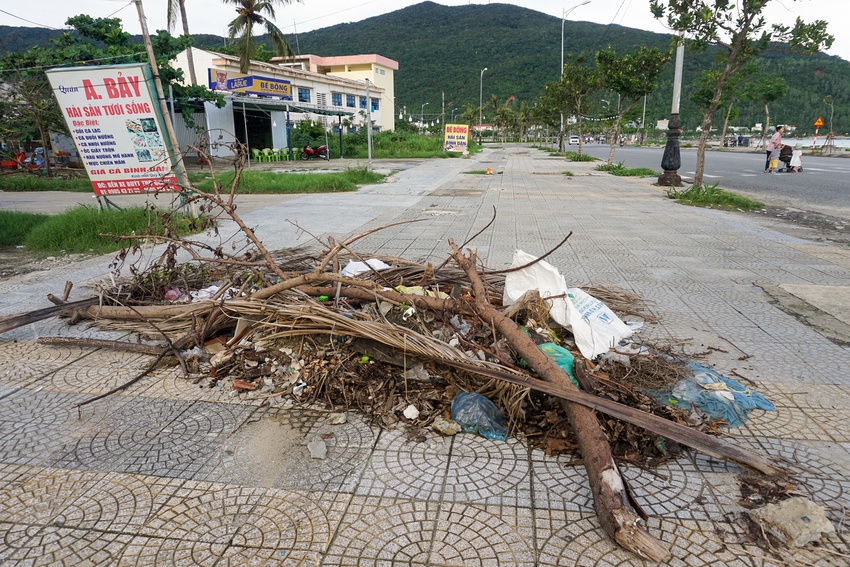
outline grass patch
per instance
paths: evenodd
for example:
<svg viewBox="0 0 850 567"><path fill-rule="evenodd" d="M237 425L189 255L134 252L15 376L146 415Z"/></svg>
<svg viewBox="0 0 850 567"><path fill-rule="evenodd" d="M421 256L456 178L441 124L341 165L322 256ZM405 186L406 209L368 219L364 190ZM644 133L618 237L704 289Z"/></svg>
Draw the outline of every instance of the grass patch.
<svg viewBox="0 0 850 567"><path fill-rule="evenodd" d="M14 246L23 244L26 237L35 227L49 219L49 215L12 211L0 211L0 246Z"/></svg>
<svg viewBox="0 0 850 567"><path fill-rule="evenodd" d="M613 175L618 176L649 177L658 177L660 174L649 168L625 168L623 162L618 163L609 165L607 164L600 164L595 169L599 171L606 171Z"/></svg>
<svg viewBox="0 0 850 567"><path fill-rule="evenodd" d="M470 170L462 172L463 174L478 175L483 175L487 173L487 171L485 170Z"/></svg>
<svg viewBox="0 0 850 567"><path fill-rule="evenodd" d="M100 254L116 251L123 245L110 237L100 236L105 233L125 235L134 234L164 235L165 231L160 212L142 207L134 207L123 210L108 210L100 211L93 207L80 206L50 217L33 228L26 236L23 242L26 248L33 251L55 255L65 252L70 253L83 253L92 252ZM180 235L188 234L197 230L195 222L183 215L175 215L173 225Z"/></svg>
<svg viewBox="0 0 850 567"><path fill-rule="evenodd" d="M576 152L570 151L566 151L564 154L567 159L574 162L581 162L600 161L596 158L587 154L580 154Z"/></svg>
<svg viewBox="0 0 850 567"><path fill-rule="evenodd" d="M89 179L84 173L80 175L62 175L49 177L28 173L13 173L0 175L0 190L11 192L46 191L92 192L93 188Z"/></svg>
<svg viewBox="0 0 850 567"><path fill-rule="evenodd" d="M562 174L565 176L569 177L573 177L574 175L574 173L570 171L564 171Z"/></svg>
<svg viewBox="0 0 850 567"><path fill-rule="evenodd" d="M741 210L748 211L760 209L764 207L763 203L749 199L740 195L717 188L717 184L710 186L703 185L701 188L693 185L683 190L679 190L673 187L667 188L666 195L680 203L693 206L729 210Z"/></svg>
<svg viewBox="0 0 850 567"><path fill-rule="evenodd" d="M354 168L338 173L307 173L256 171L243 170L237 191L242 194L273 194L341 192L356 190L358 185L379 183L385 176L363 168ZM203 191L210 193L213 189L213 181L208 174L199 179L193 179L194 186ZM235 173L229 172L217 174L216 179L224 191L229 189Z"/></svg>

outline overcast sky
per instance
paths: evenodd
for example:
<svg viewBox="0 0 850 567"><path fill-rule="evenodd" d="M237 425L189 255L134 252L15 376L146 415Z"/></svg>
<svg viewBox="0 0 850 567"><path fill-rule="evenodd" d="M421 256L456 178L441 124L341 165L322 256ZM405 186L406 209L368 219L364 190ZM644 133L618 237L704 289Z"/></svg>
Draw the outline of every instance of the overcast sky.
<svg viewBox="0 0 850 567"><path fill-rule="evenodd" d="M124 22L125 31L136 34L141 32L133 3L126 0L40 0L35 5L22 2L4 2L0 12L0 25L62 28L67 17L84 13L96 17L120 17ZM394 11L406 6L417 4L418 0L305 0L278 8L276 24L288 35L347 22L354 22ZM806 21L821 19L830 22L829 31L837 39L828 53L850 60L850 0L772 0L767 15L770 22L784 22L792 25L798 15ZM589 21L604 24L613 23L662 33L669 32L649 13L649 0L591 0L589 4L576 7L569 16L569 20ZM186 0L190 32L226 35L227 23L235 17L234 6L217 0ZM513 0L508 3L561 17L563 9L569 10L583 1L573 0L561 2L549 0ZM165 28L167 0L142 0L150 31ZM474 3L462 0L438 0L440 4L454 6Z"/></svg>

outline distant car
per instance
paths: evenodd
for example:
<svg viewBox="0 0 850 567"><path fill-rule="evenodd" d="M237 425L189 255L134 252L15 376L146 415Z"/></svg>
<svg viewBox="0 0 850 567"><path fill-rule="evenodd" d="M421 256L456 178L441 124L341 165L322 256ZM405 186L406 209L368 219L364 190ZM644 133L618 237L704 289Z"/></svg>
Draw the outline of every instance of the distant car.
<svg viewBox="0 0 850 567"><path fill-rule="evenodd" d="M569 141L569 145L579 145L579 137L577 136L570 136Z"/></svg>

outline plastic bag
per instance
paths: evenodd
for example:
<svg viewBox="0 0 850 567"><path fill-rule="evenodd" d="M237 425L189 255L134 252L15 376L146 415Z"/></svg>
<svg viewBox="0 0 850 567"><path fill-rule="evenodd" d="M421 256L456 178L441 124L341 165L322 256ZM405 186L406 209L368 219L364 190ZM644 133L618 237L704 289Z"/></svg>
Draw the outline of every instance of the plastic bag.
<svg viewBox="0 0 850 567"><path fill-rule="evenodd" d="M573 367L574 365L574 356L570 351L552 342L538 345L538 347L562 369L568 374L574 384L580 387L578 382L574 375Z"/></svg>
<svg viewBox="0 0 850 567"><path fill-rule="evenodd" d="M353 277L362 273L371 271L370 268L377 270L381 270L389 268L391 267L389 265L378 259L373 258L365 261L367 262L351 261L343 268L341 273L345 276Z"/></svg>
<svg viewBox="0 0 850 567"><path fill-rule="evenodd" d="M594 359L599 355L607 352L623 339L632 336L633 332L627 325L602 302L578 288L571 288L567 291L568 295L567 309L569 325L573 333L577 345L583 356L589 359Z"/></svg>
<svg viewBox="0 0 850 567"><path fill-rule="evenodd" d="M692 376L681 379L669 393L647 392L654 400L670 405L674 405L687 409L696 408L713 418L725 421L729 427L741 427L747 422L749 410L758 409L770 411L775 409L774 405L761 395L736 381L725 377L711 369L689 361L686 366L693 372Z"/></svg>
<svg viewBox="0 0 850 567"><path fill-rule="evenodd" d="M451 409L451 418L461 425L463 432L476 432L489 439L503 441L507 440L507 430L504 424L504 417L502 412L494 403L484 396L474 393L458 392L452 400Z"/></svg>
<svg viewBox="0 0 850 567"><path fill-rule="evenodd" d="M604 353L621 340L632 335L633 331L624 323L602 302L577 288L567 288L565 279L556 268L543 260L520 270L506 274L503 298L503 305L511 305L520 299L526 291L537 290L542 298L549 298L550 316L555 322L572 330L576 344L584 357L591 360ZM533 256L517 249L514 254L512 267L522 266L537 259Z"/></svg>

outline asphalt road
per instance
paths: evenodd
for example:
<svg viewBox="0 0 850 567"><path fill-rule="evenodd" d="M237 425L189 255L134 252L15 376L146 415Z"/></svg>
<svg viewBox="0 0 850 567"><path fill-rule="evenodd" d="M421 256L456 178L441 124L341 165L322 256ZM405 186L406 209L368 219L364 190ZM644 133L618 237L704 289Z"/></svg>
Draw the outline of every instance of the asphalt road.
<svg viewBox="0 0 850 567"><path fill-rule="evenodd" d="M850 158L803 156L803 171L799 173L779 173L772 175L764 173L765 152L707 151L704 182L710 185L718 183L720 187L757 199L769 205L812 211L831 216L850 219ZM614 163L623 162L626 167L647 167L661 172L660 164L664 148L643 148L626 146L616 148ZM682 148L681 153L682 166L678 173L686 180L692 180L696 164L696 149ZM609 149L607 145L591 144L582 146L584 153L607 160ZM574 152L577 146L569 146Z"/></svg>

